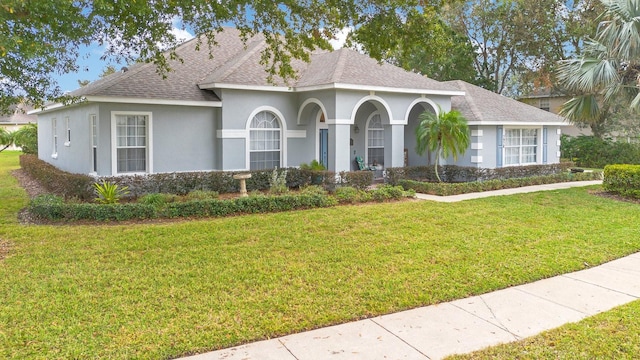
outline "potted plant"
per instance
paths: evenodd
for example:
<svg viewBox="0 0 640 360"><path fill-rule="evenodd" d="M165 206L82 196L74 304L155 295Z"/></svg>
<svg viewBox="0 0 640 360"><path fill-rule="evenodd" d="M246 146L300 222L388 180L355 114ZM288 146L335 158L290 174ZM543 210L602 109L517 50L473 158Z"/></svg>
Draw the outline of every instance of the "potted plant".
<svg viewBox="0 0 640 360"><path fill-rule="evenodd" d="M311 185L318 185L322 184L323 176L322 172L327 169L323 165L316 160L312 160L309 164L304 163L300 165L300 169L302 170L311 172Z"/></svg>

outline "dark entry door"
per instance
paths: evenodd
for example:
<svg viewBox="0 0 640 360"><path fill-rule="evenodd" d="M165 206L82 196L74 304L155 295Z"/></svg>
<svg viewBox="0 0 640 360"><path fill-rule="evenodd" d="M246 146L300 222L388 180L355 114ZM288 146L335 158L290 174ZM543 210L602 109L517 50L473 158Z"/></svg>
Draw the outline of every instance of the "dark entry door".
<svg viewBox="0 0 640 360"><path fill-rule="evenodd" d="M319 132L319 157L320 157L319 161L324 167L328 169L328 129L320 129Z"/></svg>

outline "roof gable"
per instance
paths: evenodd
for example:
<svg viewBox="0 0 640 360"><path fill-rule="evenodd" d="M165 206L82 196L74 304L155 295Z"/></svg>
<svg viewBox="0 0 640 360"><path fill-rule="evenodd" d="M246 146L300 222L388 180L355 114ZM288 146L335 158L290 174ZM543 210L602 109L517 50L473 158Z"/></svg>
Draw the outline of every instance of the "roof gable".
<svg viewBox="0 0 640 360"><path fill-rule="evenodd" d="M466 117L470 124L504 124L541 125L545 124L564 125L568 125L564 118L552 113L521 102L495 93L482 88L460 80L445 82L465 92L465 96L452 96L452 109L460 111Z"/></svg>

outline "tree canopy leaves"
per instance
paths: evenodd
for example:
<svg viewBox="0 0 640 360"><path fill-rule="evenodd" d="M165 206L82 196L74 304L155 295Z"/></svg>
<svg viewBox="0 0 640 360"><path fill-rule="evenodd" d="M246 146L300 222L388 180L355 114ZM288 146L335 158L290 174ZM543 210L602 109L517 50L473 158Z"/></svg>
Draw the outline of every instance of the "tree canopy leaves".
<svg viewBox="0 0 640 360"><path fill-rule="evenodd" d="M18 103L22 97L35 106L41 106L44 101L58 101L63 94L51 75L78 71L76 62L84 45L96 44L105 48L104 57L126 62L143 61L155 63L161 75L169 71L169 60L176 57L175 52L164 53L178 42L171 30L177 22L197 34L207 35L208 40L202 46L205 50L215 44L215 35L224 25L238 28L245 39L259 32L264 34L268 46L263 53L262 61L271 76L289 77L296 76L290 62L294 58L308 60L309 51L317 47L329 49L328 39L346 26L357 27L380 18L386 21L392 13L400 16L420 8L423 0L288 0L275 2L268 0L237 0L221 1L199 0L116 1L104 0L58 0L40 1L6 0L0 4L0 75L0 111L6 111L10 105Z"/></svg>

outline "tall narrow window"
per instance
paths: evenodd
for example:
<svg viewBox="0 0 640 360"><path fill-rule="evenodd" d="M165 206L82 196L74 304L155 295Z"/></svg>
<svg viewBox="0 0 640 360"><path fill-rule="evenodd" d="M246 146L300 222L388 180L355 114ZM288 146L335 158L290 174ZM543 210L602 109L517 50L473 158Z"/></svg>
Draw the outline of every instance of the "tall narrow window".
<svg viewBox="0 0 640 360"><path fill-rule="evenodd" d="M91 116L90 114L91 131L92 165L92 170L94 173L97 172L97 146L98 142L97 127L97 116L93 113Z"/></svg>
<svg viewBox="0 0 640 360"><path fill-rule="evenodd" d="M250 124L250 170L272 169L280 166L281 152L281 128L280 121L276 115L268 111L262 111L253 117Z"/></svg>
<svg viewBox="0 0 640 360"><path fill-rule="evenodd" d="M52 122L52 143L53 147L52 152L52 157L57 157L58 149L58 145L57 126L57 119L53 117Z"/></svg>
<svg viewBox="0 0 640 360"><path fill-rule="evenodd" d="M375 114L369 118L367 129L367 161L369 165L384 165L384 129L381 118L379 114Z"/></svg>
<svg viewBox="0 0 640 360"><path fill-rule="evenodd" d="M121 115L119 114L115 116L116 137L117 167L117 173L147 172L147 132L149 121L149 115Z"/></svg>
<svg viewBox="0 0 640 360"><path fill-rule="evenodd" d="M505 129L504 146L505 155L504 160L505 165L520 165L533 164L538 162L538 149L539 141L538 139L539 133L538 129Z"/></svg>
<svg viewBox="0 0 640 360"><path fill-rule="evenodd" d="M65 117L65 131L66 135L65 146L70 146L71 136L70 122L69 117Z"/></svg>

